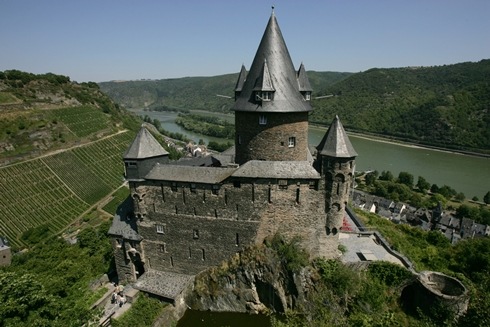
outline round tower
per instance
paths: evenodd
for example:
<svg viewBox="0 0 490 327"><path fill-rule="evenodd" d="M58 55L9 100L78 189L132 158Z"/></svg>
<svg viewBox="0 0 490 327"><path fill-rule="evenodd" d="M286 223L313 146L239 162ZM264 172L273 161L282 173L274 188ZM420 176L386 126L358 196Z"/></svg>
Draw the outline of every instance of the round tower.
<svg viewBox="0 0 490 327"><path fill-rule="evenodd" d="M306 161L308 157L308 112L312 110L310 103L311 89L303 64L296 73L274 13L272 13L249 72L242 66L235 90L235 103L233 109L235 113L235 134L236 163L243 164L250 160L285 161Z"/></svg>
<svg viewBox="0 0 490 327"><path fill-rule="evenodd" d="M327 235L336 235L342 228L345 209L347 204L355 170L355 158L357 155L337 115L317 148L317 166L323 179L323 186L325 193L325 202L326 222L325 226Z"/></svg>

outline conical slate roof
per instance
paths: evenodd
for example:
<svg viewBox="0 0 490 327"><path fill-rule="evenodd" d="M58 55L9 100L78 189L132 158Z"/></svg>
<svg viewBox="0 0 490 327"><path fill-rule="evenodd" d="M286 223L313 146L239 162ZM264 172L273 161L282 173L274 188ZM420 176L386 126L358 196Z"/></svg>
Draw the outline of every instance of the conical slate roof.
<svg viewBox="0 0 490 327"><path fill-rule="evenodd" d="M141 159L167 155L169 154L158 142L148 130L143 126L142 126L137 135L130 146L126 151L123 156L124 159Z"/></svg>
<svg viewBox="0 0 490 327"><path fill-rule="evenodd" d="M242 65L236 85L235 90L235 92L241 92L245 81L247 76L247 72L245 67L246 66Z"/></svg>
<svg viewBox="0 0 490 327"><path fill-rule="evenodd" d="M325 156L340 158L347 158L356 157L358 154L354 149L342 125L338 116L336 115L328 130L320 143L317 147L318 153Z"/></svg>
<svg viewBox="0 0 490 327"><path fill-rule="evenodd" d="M299 90L302 92L311 92L312 90L309 80L307 77L305 68L303 64L302 62L298 71L298 77Z"/></svg>
<svg viewBox="0 0 490 327"><path fill-rule="evenodd" d="M240 94L237 98L233 108L234 111L274 112L303 112L312 110L310 103L304 100L300 91L296 72L286 45L274 13L272 13L249 71L245 80ZM274 88L273 101L256 101L254 94L254 89L256 89L258 84L263 84L264 81ZM264 74L267 69L268 75Z"/></svg>

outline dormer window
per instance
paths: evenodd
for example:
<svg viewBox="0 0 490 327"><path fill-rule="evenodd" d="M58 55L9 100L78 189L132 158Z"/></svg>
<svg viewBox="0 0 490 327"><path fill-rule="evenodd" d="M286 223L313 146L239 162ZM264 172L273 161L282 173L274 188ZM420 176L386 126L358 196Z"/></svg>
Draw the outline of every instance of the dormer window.
<svg viewBox="0 0 490 327"><path fill-rule="evenodd" d="M309 101L311 100L311 92L307 91L303 93L304 99L304 100Z"/></svg>
<svg viewBox="0 0 490 327"><path fill-rule="evenodd" d="M259 118L259 125L266 125L267 123L267 117L264 115L260 115Z"/></svg>
<svg viewBox="0 0 490 327"><path fill-rule="evenodd" d="M256 101L271 101L273 96L273 92L271 91L258 91L255 93Z"/></svg>

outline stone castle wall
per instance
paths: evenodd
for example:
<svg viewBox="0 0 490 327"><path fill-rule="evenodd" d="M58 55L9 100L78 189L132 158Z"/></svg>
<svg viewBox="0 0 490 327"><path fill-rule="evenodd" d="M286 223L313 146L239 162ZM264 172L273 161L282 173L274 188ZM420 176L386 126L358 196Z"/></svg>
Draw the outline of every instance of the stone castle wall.
<svg viewBox="0 0 490 327"><path fill-rule="evenodd" d="M242 112L236 111L235 116L236 140L235 139L236 153L236 163L242 164L250 160L260 160L277 161L281 160L290 161L306 161L308 148L308 113L256 113ZM295 147L290 147L288 143L290 137L295 137ZM259 116L264 116L267 120L266 124L259 124Z"/></svg>
<svg viewBox="0 0 490 327"><path fill-rule="evenodd" d="M144 238L141 243L142 257L147 267L159 270L194 274L210 266L218 264L228 257L242 250L244 246L263 241L265 237L279 232L288 237L301 236L305 248L315 256L321 255L332 257L336 255L337 241L334 237L327 239L325 233L324 195L322 191L318 189L316 181L302 180L259 180L252 181L240 180L230 181L217 188L212 185L200 184L147 181L141 184L133 183L131 190L134 202L136 216L140 216L138 224L138 233Z"/></svg>

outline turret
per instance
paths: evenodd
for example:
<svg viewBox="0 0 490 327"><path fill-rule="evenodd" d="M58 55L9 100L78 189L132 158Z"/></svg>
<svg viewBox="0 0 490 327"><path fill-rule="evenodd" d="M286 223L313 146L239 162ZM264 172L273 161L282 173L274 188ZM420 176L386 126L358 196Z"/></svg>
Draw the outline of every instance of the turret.
<svg viewBox="0 0 490 327"><path fill-rule="evenodd" d="M147 129L143 125L130 146L123 155L124 165L125 163L126 178L130 181L142 180L147 173L151 170L156 163L168 163L168 152L164 149Z"/></svg>
<svg viewBox="0 0 490 327"><path fill-rule="evenodd" d="M342 125L338 116L336 116L330 126L324 137L317 148L317 168L323 179L325 194L326 228L327 235L336 235L342 229L343 220L355 169L355 159L357 155Z"/></svg>
<svg viewBox="0 0 490 327"><path fill-rule="evenodd" d="M243 164L250 160L289 161L306 161L308 157L308 112L312 110L309 100L312 91L303 66L296 73L274 13L272 13L258 48L249 72L242 66L235 90L235 103L232 110L235 110L235 130L236 163Z"/></svg>

